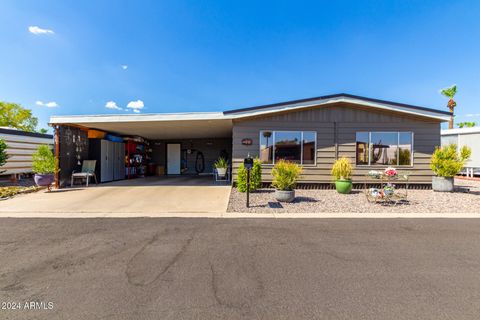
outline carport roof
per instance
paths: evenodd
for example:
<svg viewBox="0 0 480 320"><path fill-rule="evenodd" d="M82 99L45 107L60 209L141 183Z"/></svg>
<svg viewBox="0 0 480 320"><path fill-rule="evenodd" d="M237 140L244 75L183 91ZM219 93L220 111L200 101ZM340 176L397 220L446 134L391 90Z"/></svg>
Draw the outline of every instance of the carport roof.
<svg viewBox="0 0 480 320"><path fill-rule="evenodd" d="M50 124L65 124L76 125L92 129L102 130L122 135L137 135L152 140L159 139L183 139L223 137L231 137L232 124L232 120L225 117L222 112L200 112L198 113L181 113L159 114L141 114L101 115L54 116L50 119Z"/></svg>
<svg viewBox="0 0 480 320"><path fill-rule="evenodd" d="M450 117L450 112L423 107L341 93L333 95L297 100L220 112L198 112L154 114L91 115L63 116L51 116L50 124L70 124L114 132L126 135L139 135L149 139L170 139L193 138L224 137L230 137L234 120L291 111L295 111L308 108L326 106L339 103L346 103L366 108L406 114L438 121L448 121Z"/></svg>

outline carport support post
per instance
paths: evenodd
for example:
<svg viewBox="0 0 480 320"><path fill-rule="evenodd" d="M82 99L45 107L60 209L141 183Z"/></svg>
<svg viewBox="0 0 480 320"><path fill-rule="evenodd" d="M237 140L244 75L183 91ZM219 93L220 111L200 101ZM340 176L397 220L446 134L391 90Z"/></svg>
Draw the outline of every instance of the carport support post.
<svg viewBox="0 0 480 320"><path fill-rule="evenodd" d="M59 170L59 165L60 145L60 140L59 133L60 129L58 125L54 125L54 136L55 156L55 165L54 184L56 189L59 189L60 185Z"/></svg>

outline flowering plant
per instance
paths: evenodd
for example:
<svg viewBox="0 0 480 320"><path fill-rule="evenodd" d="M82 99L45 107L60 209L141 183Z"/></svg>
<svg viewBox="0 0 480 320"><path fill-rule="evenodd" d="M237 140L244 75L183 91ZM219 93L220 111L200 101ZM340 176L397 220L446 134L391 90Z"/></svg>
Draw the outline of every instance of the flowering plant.
<svg viewBox="0 0 480 320"><path fill-rule="evenodd" d="M396 169L392 167L389 167L385 169L384 174L389 177L393 177L397 176L397 171Z"/></svg>
<svg viewBox="0 0 480 320"><path fill-rule="evenodd" d="M388 195L392 195L394 193L395 189L395 185L394 185L390 183L388 183L383 189L385 194Z"/></svg>
<svg viewBox="0 0 480 320"><path fill-rule="evenodd" d="M381 176L381 172L374 170L372 170L368 172L368 175L373 178L379 178Z"/></svg>

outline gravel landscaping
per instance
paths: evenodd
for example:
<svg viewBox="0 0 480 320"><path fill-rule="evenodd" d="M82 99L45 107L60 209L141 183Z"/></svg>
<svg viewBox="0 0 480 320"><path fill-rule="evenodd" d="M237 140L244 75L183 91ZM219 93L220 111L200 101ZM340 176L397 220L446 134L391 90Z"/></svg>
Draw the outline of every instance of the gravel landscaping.
<svg viewBox="0 0 480 320"><path fill-rule="evenodd" d="M246 208L245 203L246 195L233 188L231 194L228 208L229 212L276 213L324 212L329 213L413 213L449 213L453 212L466 213L480 213L480 181L456 180L457 193L440 193L429 190L409 190L408 202L394 206L370 203L367 200L363 190L355 190L349 195L338 194L335 190L296 190L296 200L291 203L280 203L275 200L273 189L262 189L250 194L250 208Z"/></svg>

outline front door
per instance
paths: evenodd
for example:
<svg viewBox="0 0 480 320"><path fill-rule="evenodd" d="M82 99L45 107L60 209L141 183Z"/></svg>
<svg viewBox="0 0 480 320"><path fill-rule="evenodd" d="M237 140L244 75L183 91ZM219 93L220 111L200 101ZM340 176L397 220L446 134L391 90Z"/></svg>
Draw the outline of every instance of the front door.
<svg viewBox="0 0 480 320"><path fill-rule="evenodd" d="M167 174L180 174L181 172L181 145L179 144L167 144Z"/></svg>

